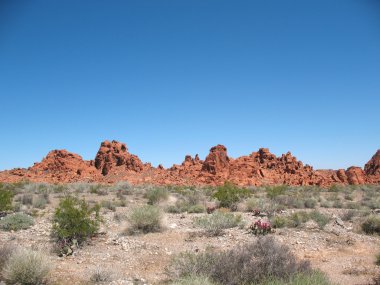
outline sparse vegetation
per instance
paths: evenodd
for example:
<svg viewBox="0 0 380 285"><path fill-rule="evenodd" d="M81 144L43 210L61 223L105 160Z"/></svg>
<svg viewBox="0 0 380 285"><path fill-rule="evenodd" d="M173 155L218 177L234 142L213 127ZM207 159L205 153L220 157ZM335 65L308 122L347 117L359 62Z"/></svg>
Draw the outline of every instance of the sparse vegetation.
<svg viewBox="0 0 380 285"><path fill-rule="evenodd" d="M217 199L220 203L220 207L230 208L232 210L236 210L237 208L237 203L243 198L250 196L250 192L248 189L242 188L239 187L229 182L226 182L223 186L219 186L216 191L213 195L213 197Z"/></svg>
<svg viewBox="0 0 380 285"><path fill-rule="evenodd" d="M129 217L130 229L129 227L128 232L132 234L137 233L142 233L157 232L162 230L162 215L161 211L158 207L150 205L147 205L133 209L131 214Z"/></svg>
<svg viewBox="0 0 380 285"><path fill-rule="evenodd" d="M168 273L173 279L182 278L188 276L200 276L207 277L219 284L233 285L244 284L259 284L269 279L275 278L287 281L299 273L311 271L308 263L298 261L287 246L277 243L272 237L263 237L254 242L230 250L219 252L209 250L203 253L197 254L187 252L176 256L168 268Z"/></svg>
<svg viewBox="0 0 380 285"><path fill-rule="evenodd" d="M30 227L34 224L34 221L32 217L23 213L16 213L8 215L1 220L0 221L0 228L7 231L16 231L29 228Z"/></svg>
<svg viewBox="0 0 380 285"><path fill-rule="evenodd" d="M167 200L169 193L167 189L163 187L155 187L148 189L148 190L145 195L148 200L148 204L153 205L165 200Z"/></svg>
<svg viewBox="0 0 380 285"><path fill-rule="evenodd" d="M222 234L224 229L232 228L238 226L242 221L241 215L236 215L232 213L224 213L220 211L213 212L213 214L195 219L195 224L200 227L204 229L208 235L213 236L217 236Z"/></svg>
<svg viewBox="0 0 380 285"><path fill-rule="evenodd" d="M16 249L11 255L8 259L3 269L3 276L7 284L31 285L38 284L46 284L48 280L47 279L51 268L50 263L47 259L42 253L28 249Z"/></svg>
<svg viewBox="0 0 380 285"><path fill-rule="evenodd" d="M362 230L367 234L380 234L380 217L372 215L372 216L367 217L363 223L361 225Z"/></svg>
<svg viewBox="0 0 380 285"><path fill-rule="evenodd" d="M92 273L90 279L90 281L96 284L113 281L112 280L112 273L107 270L97 267Z"/></svg>

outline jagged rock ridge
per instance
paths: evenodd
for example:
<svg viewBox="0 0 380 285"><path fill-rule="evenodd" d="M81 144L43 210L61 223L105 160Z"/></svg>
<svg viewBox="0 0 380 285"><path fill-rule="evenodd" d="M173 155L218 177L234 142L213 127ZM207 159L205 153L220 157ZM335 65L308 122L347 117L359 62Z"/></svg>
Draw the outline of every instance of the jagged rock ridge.
<svg viewBox="0 0 380 285"><path fill-rule="evenodd" d="M53 150L40 162L27 169L16 169L0 172L0 181L13 182L25 179L35 181L57 183L62 183L82 181L87 182L112 183L122 180L126 180L133 184L149 183L163 185L167 184L180 185L218 185L228 181L241 185L266 185L277 184L300 185L312 185L329 186L333 184L353 184L380 183L380 149L363 168L354 166L347 169L331 170L315 170L309 165L305 165L289 152L279 157L273 154L266 148L260 148L257 152L253 152L249 155L236 158L229 157L225 146L219 145L212 147L204 162L197 154L194 158L187 154L182 164L166 169L161 165L156 168L147 163L143 163L137 156L129 153L126 144L115 141L102 141L94 160L86 161L80 156L64 150Z"/></svg>

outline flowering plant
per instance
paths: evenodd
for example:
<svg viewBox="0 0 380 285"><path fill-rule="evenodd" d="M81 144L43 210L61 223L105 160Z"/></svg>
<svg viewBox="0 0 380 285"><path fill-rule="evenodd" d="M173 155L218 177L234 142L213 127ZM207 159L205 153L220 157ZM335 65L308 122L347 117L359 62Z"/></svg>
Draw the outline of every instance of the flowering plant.
<svg viewBox="0 0 380 285"><path fill-rule="evenodd" d="M250 226L250 230L253 234L258 235L265 235L269 233L271 233L272 229L271 224L268 222L264 222L260 220L259 220L255 222Z"/></svg>

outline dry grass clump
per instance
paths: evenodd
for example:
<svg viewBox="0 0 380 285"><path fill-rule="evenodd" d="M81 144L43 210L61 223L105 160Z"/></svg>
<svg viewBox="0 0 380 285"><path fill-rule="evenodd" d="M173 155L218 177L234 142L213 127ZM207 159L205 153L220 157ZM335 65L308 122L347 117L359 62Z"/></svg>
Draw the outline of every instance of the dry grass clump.
<svg viewBox="0 0 380 285"><path fill-rule="evenodd" d="M97 267L92 273L90 279L90 281L96 284L101 283L108 282L112 281L112 273L107 270Z"/></svg>
<svg viewBox="0 0 380 285"><path fill-rule="evenodd" d="M14 251L8 259L4 266L2 274L7 284L31 285L40 284L46 284L48 275L51 269L50 263L47 259L42 253L28 249L21 249L21 248Z"/></svg>
<svg viewBox="0 0 380 285"><path fill-rule="evenodd" d="M162 215L161 211L158 207L150 205L147 205L133 209L131 215L129 216L130 228L128 229L128 233L133 234L141 233L158 232L162 230Z"/></svg>
<svg viewBox="0 0 380 285"><path fill-rule="evenodd" d="M232 213L227 212L225 213L221 211L217 211L212 214L202 217L195 219L195 225L204 229L209 236L218 236L222 234L224 229L232 228L238 226L242 221L241 215L236 215Z"/></svg>
<svg viewBox="0 0 380 285"><path fill-rule="evenodd" d="M240 246L230 250L220 252L212 251L207 251L203 253L197 254L187 252L179 255L174 258L168 268L168 273L171 278L178 279L190 276L201 276L206 277L218 284L227 285L252 284L259 284L269 279L289 280L298 273L310 272L310 265L306 262L299 262L287 246L280 244L275 241L273 237L263 237L254 242Z"/></svg>

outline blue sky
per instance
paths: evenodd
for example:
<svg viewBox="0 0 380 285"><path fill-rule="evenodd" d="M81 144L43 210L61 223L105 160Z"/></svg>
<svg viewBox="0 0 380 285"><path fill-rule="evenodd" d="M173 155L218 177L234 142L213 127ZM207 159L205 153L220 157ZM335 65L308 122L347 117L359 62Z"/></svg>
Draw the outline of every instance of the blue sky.
<svg viewBox="0 0 380 285"><path fill-rule="evenodd" d="M0 88L1 110L0 169L30 166L41 159L52 149L65 149L80 154L86 159L93 159L101 141L116 139L126 143L131 153L137 154L143 161L167 166L181 162L186 154L206 156L210 147L219 143L224 144L232 157L248 154L260 147L268 147L277 155L290 151L301 160L318 168L345 168L351 165L363 166L380 146L380 0L263 1L185 0L164 0L108 1L86 0L44 1L0 0Z"/></svg>

